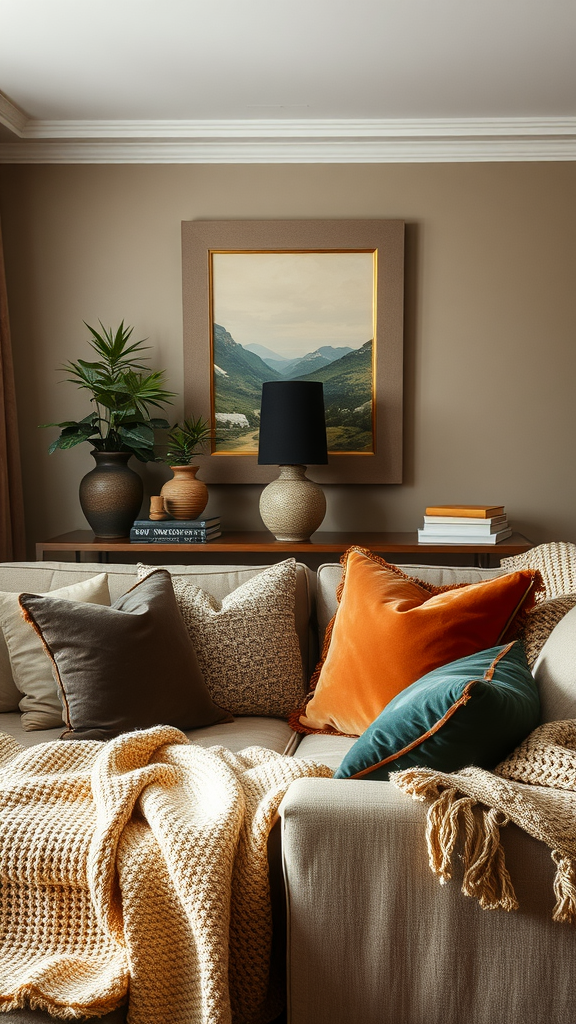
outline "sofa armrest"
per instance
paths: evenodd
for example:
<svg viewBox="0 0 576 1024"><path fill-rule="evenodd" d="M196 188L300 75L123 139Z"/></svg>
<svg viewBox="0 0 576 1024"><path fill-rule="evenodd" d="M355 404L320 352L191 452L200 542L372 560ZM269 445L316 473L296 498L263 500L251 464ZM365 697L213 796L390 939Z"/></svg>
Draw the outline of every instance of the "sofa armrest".
<svg viewBox="0 0 576 1024"><path fill-rule="evenodd" d="M288 913L288 1000L290 1024L445 1024L492 1024L496 1021L529 1024L572 1024L576 1019L576 989L572 984L576 929L552 922L554 868L548 848L510 824L503 831L507 862L521 907L517 912L483 911L476 901L462 895L457 864L452 882L442 887L429 869L425 838L426 804L415 802L386 781L309 779L292 782L281 806L283 859Z"/></svg>

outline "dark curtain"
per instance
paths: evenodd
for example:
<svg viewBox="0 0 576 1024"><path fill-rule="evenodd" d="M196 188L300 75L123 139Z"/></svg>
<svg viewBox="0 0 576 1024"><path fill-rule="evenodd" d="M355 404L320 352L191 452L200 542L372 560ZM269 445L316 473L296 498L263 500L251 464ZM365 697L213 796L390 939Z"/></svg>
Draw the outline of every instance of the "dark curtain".
<svg viewBox="0 0 576 1024"><path fill-rule="evenodd" d="M12 356L2 240L0 228L0 561L21 560L26 558L26 552L21 472Z"/></svg>

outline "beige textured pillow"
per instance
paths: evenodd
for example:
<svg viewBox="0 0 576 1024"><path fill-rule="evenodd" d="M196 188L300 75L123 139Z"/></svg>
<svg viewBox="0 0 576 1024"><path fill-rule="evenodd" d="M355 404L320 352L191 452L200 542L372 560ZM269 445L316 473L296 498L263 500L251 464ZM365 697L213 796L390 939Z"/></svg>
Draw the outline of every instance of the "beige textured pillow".
<svg viewBox="0 0 576 1024"><path fill-rule="evenodd" d="M32 627L22 616L17 593L0 593L0 623L8 650L13 680L17 688L23 728L27 731L63 726L62 708L52 670L52 664L45 652L41 641ZM48 592L47 596L61 598L65 600L109 606L110 602L107 574L103 573L88 580Z"/></svg>
<svg viewBox="0 0 576 1024"><path fill-rule="evenodd" d="M576 604L576 593L542 601L527 613L524 625L519 635L521 641L524 647L529 667L533 667L541 651L553 630L561 620Z"/></svg>
<svg viewBox="0 0 576 1024"><path fill-rule="evenodd" d="M301 703L305 692L305 683L299 642L295 626L296 564L292 558L265 569L223 598L221 603L183 576L173 575L172 580L176 599L193 644L212 699L235 715L285 717ZM154 568L138 564L139 579L145 577Z"/></svg>
<svg viewBox="0 0 576 1024"><path fill-rule="evenodd" d="M501 559L501 568L508 572L524 569L539 569L545 588L545 595L535 597L537 602L545 599L558 597L576 592L576 545L569 542L549 542L530 549L523 553Z"/></svg>

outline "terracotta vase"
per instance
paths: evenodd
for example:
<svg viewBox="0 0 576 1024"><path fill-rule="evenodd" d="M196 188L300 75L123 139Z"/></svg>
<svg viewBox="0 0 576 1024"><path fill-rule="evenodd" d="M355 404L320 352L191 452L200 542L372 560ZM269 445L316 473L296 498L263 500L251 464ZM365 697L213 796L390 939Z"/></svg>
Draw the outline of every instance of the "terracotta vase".
<svg viewBox="0 0 576 1024"><path fill-rule="evenodd" d="M96 467L86 474L80 482L79 493L80 502L84 515L97 538L123 538L129 535L130 529L140 510L143 496L143 484L139 475L127 464L131 456L129 452L103 452L93 449L92 454L96 462Z"/></svg>
<svg viewBox="0 0 576 1024"><path fill-rule="evenodd" d="M161 492L166 510L177 520L193 520L198 518L206 507L209 498L207 486L203 481L196 479L196 475L199 470L198 466L183 465L170 467L174 476L163 485Z"/></svg>

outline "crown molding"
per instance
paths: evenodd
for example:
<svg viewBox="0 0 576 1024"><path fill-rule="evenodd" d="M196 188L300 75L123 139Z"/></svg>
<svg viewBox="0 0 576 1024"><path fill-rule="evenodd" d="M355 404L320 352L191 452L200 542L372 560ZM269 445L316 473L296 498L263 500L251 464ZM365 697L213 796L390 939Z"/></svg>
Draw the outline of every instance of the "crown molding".
<svg viewBox="0 0 576 1024"><path fill-rule="evenodd" d="M7 129L18 138L22 138L24 130L29 121L26 114L0 92L0 124Z"/></svg>
<svg viewBox="0 0 576 1024"><path fill-rule="evenodd" d="M140 121L35 121L28 119L0 95L0 100L9 103L12 128L18 139L0 144L0 163L292 163L550 161L576 161L576 118L353 120L286 120Z"/></svg>

